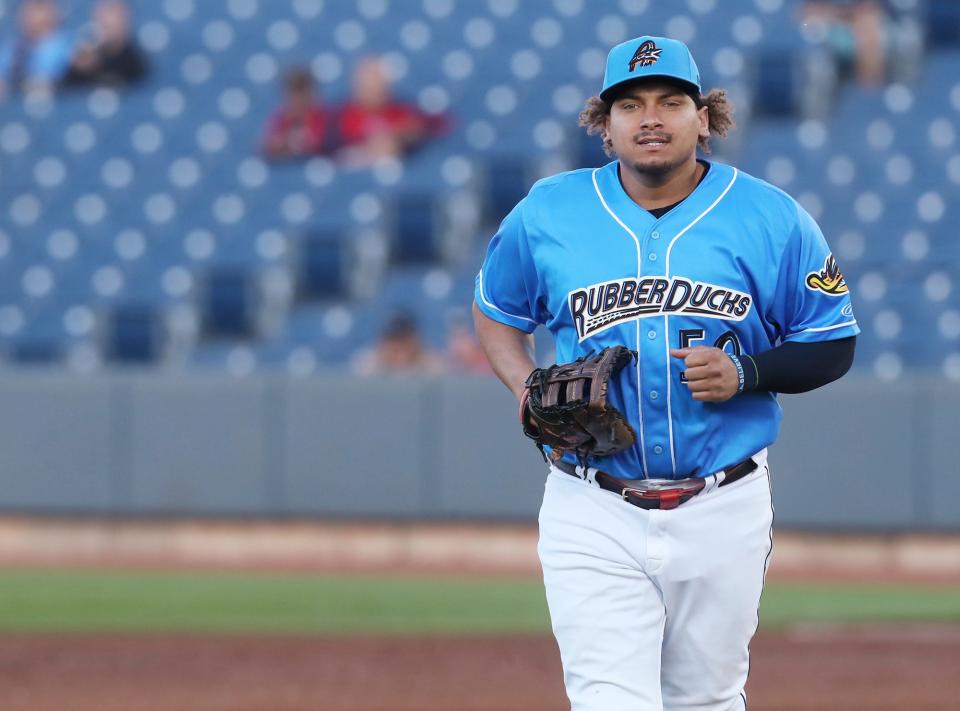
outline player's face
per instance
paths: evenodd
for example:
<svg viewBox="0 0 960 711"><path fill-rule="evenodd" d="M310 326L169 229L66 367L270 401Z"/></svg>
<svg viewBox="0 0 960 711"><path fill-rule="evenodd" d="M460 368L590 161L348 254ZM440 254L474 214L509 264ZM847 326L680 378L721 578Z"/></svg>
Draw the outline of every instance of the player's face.
<svg viewBox="0 0 960 711"><path fill-rule="evenodd" d="M695 161L698 138L709 136L708 108L704 107L699 110L690 96L673 84L657 82L630 86L614 99L607 122L607 133L613 144L613 149L620 160L633 167L638 173L665 177L681 166Z"/></svg>

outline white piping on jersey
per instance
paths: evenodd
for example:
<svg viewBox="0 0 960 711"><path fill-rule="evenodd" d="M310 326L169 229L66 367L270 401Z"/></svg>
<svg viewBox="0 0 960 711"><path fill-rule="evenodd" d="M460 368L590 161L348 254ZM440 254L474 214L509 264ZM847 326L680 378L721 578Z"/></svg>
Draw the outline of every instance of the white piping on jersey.
<svg viewBox="0 0 960 711"><path fill-rule="evenodd" d="M481 269L478 275L479 283L479 292L482 300L486 306L493 310L511 318L517 319L538 325L536 321L522 316L512 314L502 310L489 301L484 293L482 269Z"/></svg>
<svg viewBox="0 0 960 711"><path fill-rule="evenodd" d="M642 389L641 370L639 354L641 345L640 334L640 321L638 318L635 322L636 328L636 344L637 360L636 367L638 383L638 409L640 440L642 455L641 459L644 472L644 477L648 477L647 464L647 455L644 440L644 433L642 409ZM595 191L601 203L610 216L632 237L635 244L637 256L637 280L642 277L642 252L639 240L636 235L610 208L604 198L598 186L596 175L600 168L596 168L592 173L592 180Z"/></svg>
<svg viewBox="0 0 960 711"><path fill-rule="evenodd" d="M669 329L669 316L664 314L665 343L666 355L667 413L672 472L676 476L676 466L675 449L672 422L671 391L671 363ZM673 237L667 249L665 264L665 278L670 279L670 256L672 248L678 239L714 209L719 202L723 199L732 187L738 176L738 170L733 167L733 174L729 183L713 203L709 206L697 217Z"/></svg>
<svg viewBox="0 0 960 711"><path fill-rule="evenodd" d="M804 333L811 332L820 332L832 330L856 324L857 320L850 320L850 321L834 325L822 327L811 327L787 337L787 341L791 337Z"/></svg>

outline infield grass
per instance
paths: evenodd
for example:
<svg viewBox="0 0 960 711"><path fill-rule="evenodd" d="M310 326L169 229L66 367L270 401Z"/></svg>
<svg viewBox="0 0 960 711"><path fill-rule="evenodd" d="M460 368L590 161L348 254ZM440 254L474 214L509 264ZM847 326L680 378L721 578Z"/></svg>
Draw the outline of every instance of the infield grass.
<svg viewBox="0 0 960 711"><path fill-rule="evenodd" d="M532 578L323 576L231 573L43 571L0 570L0 632L169 632L439 634L549 633L548 617L541 581ZM960 591L957 587L892 584L768 584L761 610L762 627L776 628L798 623L929 622L960 623Z"/></svg>

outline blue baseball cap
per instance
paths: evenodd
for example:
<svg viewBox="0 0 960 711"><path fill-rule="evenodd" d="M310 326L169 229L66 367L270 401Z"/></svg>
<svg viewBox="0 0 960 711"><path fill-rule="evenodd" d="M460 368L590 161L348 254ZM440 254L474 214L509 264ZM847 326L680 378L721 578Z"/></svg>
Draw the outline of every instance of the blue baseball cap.
<svg viewBox="0 0 960 711"><path fill-rule="evenodd" d="M648 78L662 78L677 82L692 90L701 93L700 75L696 64L687 46L680 41L667 38L651 36L643 36L622 43L612 48L608 55L600 98L609 103L615 89L634 80Z"/></svg>

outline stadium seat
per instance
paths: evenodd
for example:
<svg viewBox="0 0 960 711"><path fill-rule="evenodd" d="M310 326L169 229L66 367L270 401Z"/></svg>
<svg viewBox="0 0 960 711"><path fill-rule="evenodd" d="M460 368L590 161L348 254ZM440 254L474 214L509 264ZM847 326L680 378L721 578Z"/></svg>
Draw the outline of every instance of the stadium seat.
<svg viewBox="0 0 960 711"><path fill-rule="evenodd" d="M433 196L428 193L400 193L394 197L386 227L392 236L391 249L391 258L395 263L400 264L432 262L438 259L438 230L437 208Z"/></svg>
<svg viewBox="0 0 960 711"><path fill-rule="evenodd" d="M606 49L637 29L686 39L695 45L705 87L726 87L736 99L740 127L730 140L715 142L715 155L789 191L814 213L842 263L865 323L857 366L886 378L909 367L939 369L958 348L951 335L960 274L953 194L960 183L960 5L952 0L932 0L897 13L921 18L930 45L915 82L900 78L879 90L844 86L835 95L816 45L800 35L791 3L778 2L552 2L274 3L231 0L225 3L175 2L137 4L138 37L150 59L152 74L139 88L65 92L50 99L4 102L0 144L0 348L9 362L63 362L95 333L107 362L154 362L170 345L165 316L172 307L196 316L199 340L184 339L188 367L222 367L236 373L274 367L302 375L323 367L347 367L355 350L372 342L383 307L405 303L428 324L429 337L442 345L444 314L470 305L474 277L494 226L544 173L607 163L599 139L577 127L578 112L601 80ZM263 124L280 98L283 71L295 63L312 68L324 101L332 106L349 95L351 70L361 56L384 53L394 73L396 94L430 112L450 113L452 130L403 161L383 161L368 169L350 169L327 157L275 165L257 156ZM288 309L275 333L264 332L264 272L296 285L297 299L276 298L270 308ZM889 300L902 287L925 295L916 308ZM918 325L940 337L919 339Z"/></svg>
<svg viewBox="0 0 960 711"><path fill-rule="evenodd" d="M150 364L160 358L164 342L164 326L161 312L154 306L131 303L116 307L108 312L106 319L103 350L106 358L113 363L122 364Z"/></svg>
<svg viewBox="0 0 960 711"><path fill-rule="evenodd" d="M212 337L250 338L257 336L259 327L257 322L259 303L258 284L254 275L249 269L233 266L219 266L210 269L202 277L200 292L200 312L203 334Z"/></svg>
<svg viewBox="0 0 960 711"><path fill-rule="evenodd" d="M932 45L956 46L960 41L960 5L952 0L926 0L927 15L926 20L926 33L927 41Z"/></svg>
<svg viewBox="0 0 960 711"><path fill-rule="evenodd" d="M350 252L346 244L348 235L339 231L314 229L306 232L294 239L298 248L296 273L297 295L301 300L341 298L347 295L349 284L349 258Z"/></svg>

